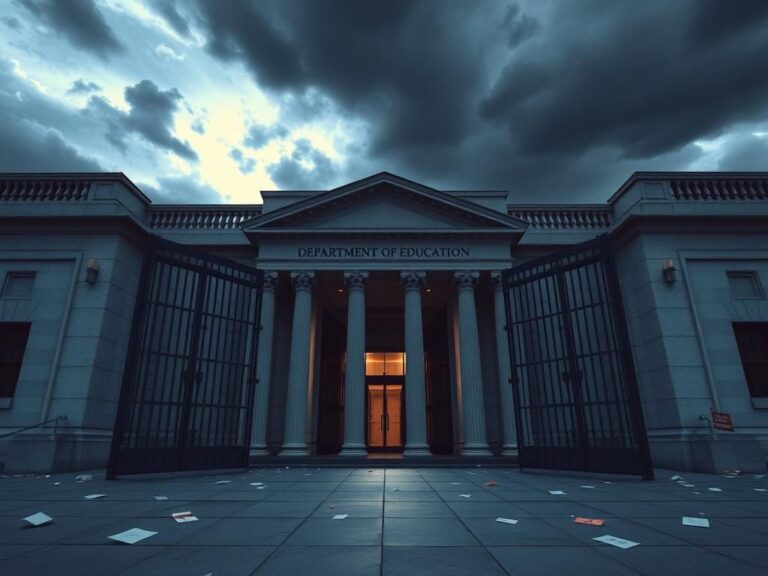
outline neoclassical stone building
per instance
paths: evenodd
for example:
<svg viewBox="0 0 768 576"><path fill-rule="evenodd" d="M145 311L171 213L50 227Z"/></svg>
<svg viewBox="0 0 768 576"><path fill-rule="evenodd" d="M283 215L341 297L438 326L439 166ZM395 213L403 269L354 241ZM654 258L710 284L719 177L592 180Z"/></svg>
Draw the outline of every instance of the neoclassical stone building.
<svg viewBox="0 0 768 576"><path fill-rule="evenodd" d="M518 205L506 191L440 191L384 172L329 191L263 192L261 205L155 205L122 174L7 174L0 176L0 431L0 464L13 471L75 470L110 465L112 473L244 465L248 457L411 458L416 462L442 457L519 458L524 467L649 474L650 464L684 470L765 470L768 430L768 173L635 173L602 205Z"/></svg>

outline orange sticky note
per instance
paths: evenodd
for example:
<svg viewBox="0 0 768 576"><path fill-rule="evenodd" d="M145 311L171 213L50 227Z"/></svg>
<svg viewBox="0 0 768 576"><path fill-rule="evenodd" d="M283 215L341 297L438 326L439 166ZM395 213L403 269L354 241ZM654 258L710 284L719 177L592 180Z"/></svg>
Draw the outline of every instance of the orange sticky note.
<svg viewBox="0 0 768 576"><path fill-rule="evenodd" d="M589 525L596 526L603 526L605 522L603 519L595 519L580 517L576 517L574 521L576 523Z"/></svg>

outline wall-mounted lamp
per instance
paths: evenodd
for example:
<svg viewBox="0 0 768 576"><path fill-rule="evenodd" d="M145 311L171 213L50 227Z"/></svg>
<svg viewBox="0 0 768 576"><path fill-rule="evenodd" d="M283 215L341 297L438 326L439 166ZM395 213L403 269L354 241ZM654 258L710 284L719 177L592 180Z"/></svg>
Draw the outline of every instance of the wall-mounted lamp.
<svg viewBox="0 0 768 576"><path fill-rule="evenodd" d="M676 281L676 272L677 270L674 264L672 259L669 259L664 262L662 269L662 273L663 279L666 283L671 284Z"/></svg>
<svg viewBox="0 0 768 576"><path fill-rule="evenodd" d="M87 264L86 273L86 282L93 286L97 282L99 274L99 266L96 259L89 259Z"/></svg>

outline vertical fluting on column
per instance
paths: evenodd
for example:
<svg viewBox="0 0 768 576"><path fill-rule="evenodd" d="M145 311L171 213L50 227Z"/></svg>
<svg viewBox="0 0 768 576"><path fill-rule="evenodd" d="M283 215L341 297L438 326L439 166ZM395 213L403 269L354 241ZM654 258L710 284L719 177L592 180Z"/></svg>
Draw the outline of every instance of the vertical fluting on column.
<svg viewBox="0 0 768 576"><path fill-rule="evenodd" d="M425 272L407 271L401 273L401 282L404 287L405 352L406 358L405 390L406 406L406 437L405 456L422 456L431 454L427 442L425 372L423 330L421 299L421 292L426 276Z"/></svg>
<svg viewBox="0 0 768 576"><path fill-rule="evenodd" d="M367 455L365 439L365 286L368 280L368 272L344 272L344 281L348 291L348 306L344 414L344 442L340 453L345 456L356 456Z"/></svg>
<svg viewBox="0 0 768 576"><path fill-rule="evenodd" d="M514 398L510 381L511 375L511 369L508 342L508 336L504 297L502 273L498 271L491 272L491 278L494 291L494 303L499 382L501 397L501 403L503 426L503 440L502 454L506 456L517 455L517 447Z"/></svg>
<svg viewBox="0 0 768 576"><path fill-rule="evenodd" d="M250 453L254 455L267 455L266 434L268 408L270 391L271 367L274 327L275 301L275 290L279 282L278 272L265 271L261 301L260 324L256 370L257 383L254 396L253 419Z"/></svg>
<svg viewBox="0 0 768 576"><path fill-rule="evenodd" d="M309 454L306 441L308 394L310 367L310 345L312 302L312 292L315 282L314 272L291 272L291 281L295 291L287 397L286 403L285 436L281 454L288 456L296 455L300 456Z"/></svg>
<svg viewBox="0 0 768 576"><path fill-rule="evenodd" d="M458 294L459 322L459 337L461 368L461 380L463 404L464 438L463 455L486 456L491 455L487 442L486 433L479 340L474 290L479 277L478 271L462 271L454 273L454 281Z"/></svg>

